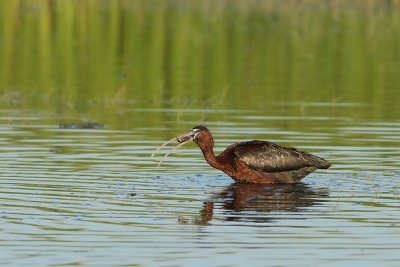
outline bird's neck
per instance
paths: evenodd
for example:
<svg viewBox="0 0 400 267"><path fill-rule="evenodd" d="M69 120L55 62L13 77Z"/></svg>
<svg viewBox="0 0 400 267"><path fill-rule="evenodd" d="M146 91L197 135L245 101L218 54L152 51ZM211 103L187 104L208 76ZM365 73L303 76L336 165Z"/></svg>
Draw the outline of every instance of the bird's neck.
<svg viewBox="0 0 400 267"><path fill-rule="evenodd" d="M198 144L204 156L204 157L208 164L215 168L220 169L221 167L219 162L214 153L213 148L213 143L209 143L211 144Z"/></svg>

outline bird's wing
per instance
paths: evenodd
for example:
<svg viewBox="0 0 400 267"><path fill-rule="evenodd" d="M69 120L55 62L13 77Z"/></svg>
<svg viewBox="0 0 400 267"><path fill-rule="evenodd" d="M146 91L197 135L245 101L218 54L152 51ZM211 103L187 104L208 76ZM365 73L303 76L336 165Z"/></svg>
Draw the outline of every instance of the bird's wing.
<svg viewBox="0 0 400 267"><path fill-rule="evenodd" d="M290 147L283 147L267 141L259 141L255 140L238 144L235 149L234 154L239 160L250 168L265 172L279 172L297 170L306 167L328 168L331 164L323 159L308 153L299 151L297 149Z"/></svg>

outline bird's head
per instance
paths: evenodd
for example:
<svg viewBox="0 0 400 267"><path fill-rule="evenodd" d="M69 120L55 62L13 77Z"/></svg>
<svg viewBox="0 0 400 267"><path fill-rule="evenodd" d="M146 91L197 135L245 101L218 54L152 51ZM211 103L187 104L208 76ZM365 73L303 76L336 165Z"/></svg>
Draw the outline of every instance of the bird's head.
<svg viewBox="0 0 400 267"><path fill-rule="evenodd" d="M176 140L180 143L164 156L164 157L160 159L158 167L167 156L178 148L182 146L192 140L200 147L204 154L205 149L208 149L213 147L213 140L211 132L205 127L200 125L193 128L187 133L178 136L168 141L163 144L158 148L157 148L151 156L152 157L163 147L172 142Z"/></svg>
<svg viewBox="0 0 400 267"><path fill-rule="evenodd" d="M211 132L204 126L200 125L193 128L188 132L184 134L180 135L176 137L176 140L180 143L186 142L192 140L196 143L198 144L209 141L213 142Z"/></svg>

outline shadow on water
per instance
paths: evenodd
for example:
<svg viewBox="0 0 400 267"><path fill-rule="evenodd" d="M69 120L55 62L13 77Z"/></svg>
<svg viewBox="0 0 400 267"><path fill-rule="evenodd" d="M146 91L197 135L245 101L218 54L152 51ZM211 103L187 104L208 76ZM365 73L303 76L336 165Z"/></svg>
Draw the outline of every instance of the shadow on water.
<svg viewBox="0 0 400 267"><path fill-rule="evenodd" d="M222 210L223 216L223 220L228 221L267 222L280 219L275 212L283 212L288 213L304 211L305 208L320 204L325 201L326 197L329 196L328 189L324 188L313 188L304 184L267 185L251 184L235 184L230 185L220 192L214 195L212 200L204 201L203 208L200 212L201 218L195 219L179 218L179 222L183 224L196 224L205 225L212 221L217 210Z"/></svg>

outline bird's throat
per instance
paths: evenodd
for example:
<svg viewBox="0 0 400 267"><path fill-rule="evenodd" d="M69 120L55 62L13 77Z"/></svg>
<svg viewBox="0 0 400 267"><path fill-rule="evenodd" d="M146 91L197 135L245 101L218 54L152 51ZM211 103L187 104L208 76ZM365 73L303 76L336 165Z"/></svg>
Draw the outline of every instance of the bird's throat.
<svg viewBox="0 0 400 267"><path fill-rule="evenodd" d="M220 164L214 153L212 145L206 145L198 144L203 154L205 159L209 165L215 168L220 169Z"/></svg>

